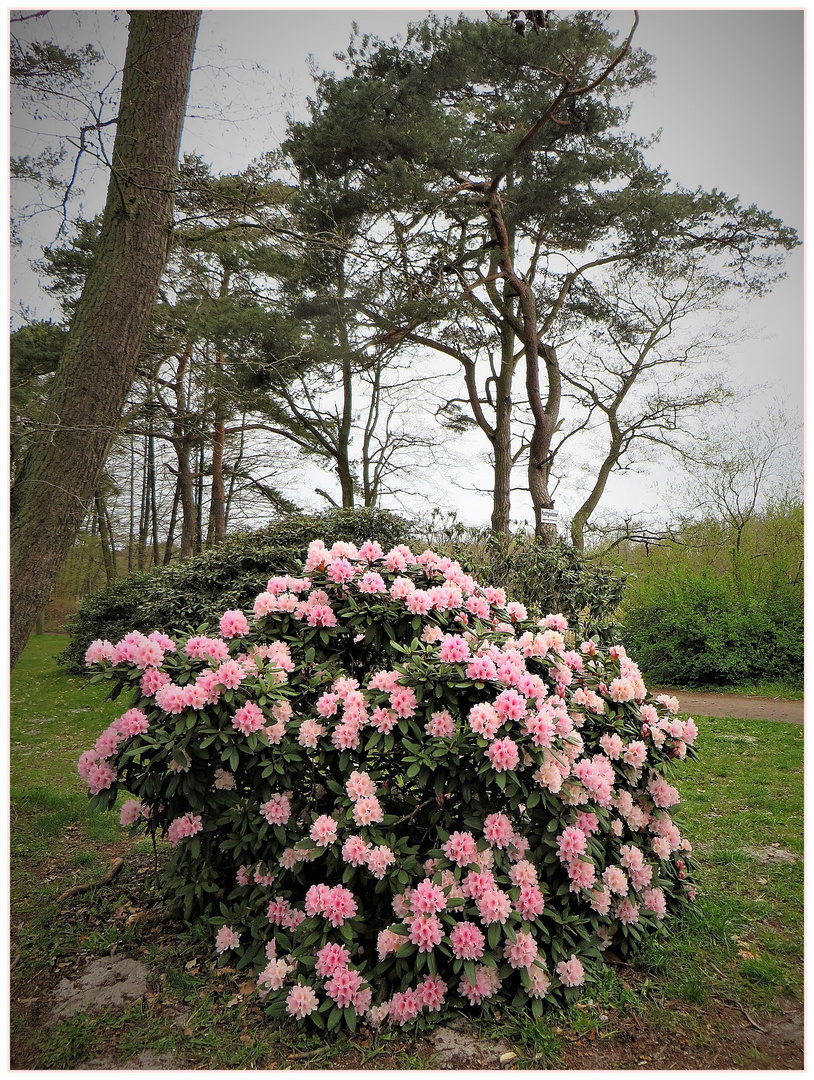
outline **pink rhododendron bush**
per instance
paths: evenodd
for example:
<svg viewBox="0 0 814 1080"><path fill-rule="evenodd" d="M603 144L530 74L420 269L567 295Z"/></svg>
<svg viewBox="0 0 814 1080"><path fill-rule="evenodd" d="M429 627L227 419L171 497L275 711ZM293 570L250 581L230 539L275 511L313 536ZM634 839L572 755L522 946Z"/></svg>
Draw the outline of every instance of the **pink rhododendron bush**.
<svg viewBox="0 0 814 1080"><path fill-rule="evenodd" d="M545 999L560 1003L576 996L609 943L622 955L633 951L694 894L688 875L689 845L672 819L680 797L666 776L692 749L696 725L677 719L677 700L649 695L636 665L623 650L573 638L561 614L534 621L499 589L481 586L447 558L398 547L385 554L377 543L324 545L312 543L302 577L273 577L250 613L227 611L216 626L174 636L132 633L116 644L94 641L86 659L129 705L79 761L94 803L110 809L121 790L132 795L121 808L121 823L166 837L173 849L165 879L169 897L184 904L186 917L208 918L221 961L253 970L268 1011L333 1029L341 1023L422 1023L442 1009L503 1001L541 1013Z"/></svg>

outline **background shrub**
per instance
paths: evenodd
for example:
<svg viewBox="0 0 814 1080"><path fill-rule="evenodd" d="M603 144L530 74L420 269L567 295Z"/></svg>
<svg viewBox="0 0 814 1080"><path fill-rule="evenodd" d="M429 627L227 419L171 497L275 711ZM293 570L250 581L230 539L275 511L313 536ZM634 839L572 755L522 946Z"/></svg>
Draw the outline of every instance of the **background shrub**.
<svg viewBox="0 0 814 1080"><path fill-rule="evenodd" d="M464 568L480 580L504 588L512 598L524 604L531 613L539 617L551 612L563 613L573 628L578 626L585 635L610 640L619 636L617 612L622 603L628 574L622 567L609 565L596 555L584 555L563 541L546 548L531 534L522 531L507 535L492 535L488 530L463 527L453 519L443 524L437 519L422 533L433 548L459 561Z"/></svg>
<svg viewBox="0 0 814 1080"><path fill-rule="evenodd" d="M144 632L192 629L212 617L212 613L251 605L271 574L297 573L304 560L309 543L319 537L331 544L339 540L361 544L368 535L378 535L386 548L410 539L412 525L407 519L380 509L334 510L319 515L289 514L258 530L231 534L222 545L178 563L131 574L83 600L78 611L68 619L71 642L58 659L76 674L85 670L84 659L86 649L94 639L117 641L131 630Z"/></svg>
<svg viewBox="0 0 814 1080"><path fill-rule="evenodd" d="M625 609L623 641L637 657L648 681L660 685L725 686L783 678L802 686L803 666L803 591L781 581L764 591L735 573L723 575L709 570L694 572L681 566L661 577L653 577L629 599Z"/></svg>

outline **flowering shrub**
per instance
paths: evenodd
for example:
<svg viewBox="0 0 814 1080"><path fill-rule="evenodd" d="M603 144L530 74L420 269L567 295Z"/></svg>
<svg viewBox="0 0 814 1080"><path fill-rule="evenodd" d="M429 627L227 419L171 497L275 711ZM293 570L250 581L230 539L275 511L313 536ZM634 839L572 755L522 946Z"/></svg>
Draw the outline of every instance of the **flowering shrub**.
<svg viewBox="0 0 814 1080"><path fill-rule="evenodd" d="M217 626L186 637L132 632L116 644L95 640L85 658L131 705L79 760L94 803L109 809L122 789L134 795L121 808L121 823L164 835L173 848L165 884L187 913L211 920L215 948L224 960L256 971L258 989L271 1015L287 1014L332 1030L342 1022L405 1025L451 1005L503 999L541 1014L543 999L571 1001L608 945L629 953L694 893L688 876L690 846L671 817L680 797L665 775L673 763L691 753L697 727L677 718L677 699L649 696L638 669L621 648L571 640L564 616L553 614L536 623L499 588L482 587L450 559L408 548L314 541L301 577L274 576L252 611L227 610Z"/></svg>

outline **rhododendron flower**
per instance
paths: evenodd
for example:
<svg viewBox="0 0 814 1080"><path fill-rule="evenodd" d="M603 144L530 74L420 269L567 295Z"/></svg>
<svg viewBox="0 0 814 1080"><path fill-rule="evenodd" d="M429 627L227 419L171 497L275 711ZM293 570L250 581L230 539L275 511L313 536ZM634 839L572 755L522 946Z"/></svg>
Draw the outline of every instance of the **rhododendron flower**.
<svg viewBox="0 0 814 1080"><path fill-rule="evenodd" d="M656 774L653 775L648 783L647 788L656 806L660 808L668 808L676 804L680 801L680 796L678 790Z"/></svg>
<svg viewBox="0 0 814 1080"><path fill-rule="evenodd" d="M509 688L501 693L494 701L494 706L495 710L502 720L519 720L523 718L526 712L526 699L513 688Z"/></svg>
<svg viewBox="0 0 814 1080"><path fill-rule="evenodd" d="M319 977L328 978L335 974L338 970L347 969L350 959L350 953L348 949L338 944L325 944L317 954L317 960L315 968L316 973Z"/></svg>
<svg viewBox="0 0 814 1080"><path fill-rule="evenodd" d="M585 978L584 968L576 955L573 954L568 961L562 961L557 964L555 969L558 976L563 985L570 987L582 985Z"/></svg>
<svg viewBox="0 0 814 1080"><path fill-rule="evenodd" d="M120 814L120 824L123 826L128 826L136 823L140 819L142 808L142 803L138 800L131 800L126 801L122 806Z"/></svg>
<svg viewBox="0 0 814 1080"><path fill-rule="evenodd" d="M516 887L525 884L537 885L538 881L538 874L537 870L533 864L527 860L523 859L516 863L509 869L509 878Z"/></svg>
<svg viewBox="0 0 814 1080"><path fill-rule="evenodd" d="M443 937L443 929L439 920L435 915L418 915L411 921L409 937L410 941L417 946L419 952L431 952L434 947L440 943Z"/></svg>
<svg viewBox="0 0 814 1080"><path fill-rule="evenodd" d="M458 663L466 661L470 659L471 653L468 642L464 638L459 635L454 635L446 634L442 640L439 650L439 658L442 662L449 663Z"/></svg>
<svg viewBox="0 0 814 1080"><path fill-rule="evenodd" d="M370 778L369 774L366 772L353 771L349 779L346 783L346 789L351 800L356 801L361 798L376 795L376 786Z"/></svg>
<svg viewBox="0 0 814 1080"><path fill-rule="evenodd" d="M498 990L500 986L500 979L497 969L478 964L476 968L476 980L474 986L469 980L467 976L463 976L459 985L459 991L466 996L472 1005L476 1005L486 998L492 997Z"/></svg>
<svg viewBox="0 0 814 1080"><path fill-rule="evenodd" d="M235 729L246 735L259 731L265 725L265 717L261 709L250 701L237 710L232 720L232 724Z"/></svg>
<svg viewBox="0 0 814 1080"><path fill-rule="evenodd" d="M505 945L503 955L514 969L527 968L537 959L538 947L532 935L522 932L518 932L514 943L509 942Z"/></svg>
<svg viewBox="0 0 814 1080"><path fill-rule="evenodd" d="M312 825L309 834L312 840L320 847L325 847L335 842L337 838L337 824L335 820L328 815L320 815Z"/></svg>
<svg viewBox="0 0 814 1080"><path fill-rule="evenodd" d="M585 859L584 857L577 856L567 864L567 871L569 878L569 890L573 892L577 892L581 889L589 889L594 885L596 871L593 862Z"/></svg>
<svg viewBox="0 0 814 1080"><path fill-rule="evenodd" d="M641 768L647 758L647 752L645 744L639 741L629 743L624 752L624 761L635 768Z"/></svg>
<svg viewBox="0 0 814 1080"><path fill-rule="evenodd" d="M429 644L435 643L441 640L443 636L443 633L440 627L433 625L426 625L421 636L421 640Z"/></svg>
<svg viewBox="0 0 814 1080"><path fill-rule="evenodd" d="M417 701L415 692L412 687L395 687L390 693L390 701L393 711L401 718L410 718L415 712Z"/></svg>
<svg viewBox="0 0 814 1080"><path fill-rule="evenodd" d="M469 713L469 726L475 733L483 735L487 739L493 739L502 724L501 720L493 706L487 703L473 705Z"/></svg>
<svg viewBox="0 0 814 1080"><path fill-rule="evenodd" d="M284 983L289 970L288 963L283 959L272 959L258 977L257 984L261 1000L265 998L269 992L279 990Z"/></svg>
<svg viewBox="0 0 814 1080"><path fill-rule="evenodd" d="M511 771L517 767L519 760L519 755L516 743L511 739L507 737L502 739L495 739L486 750L486 754L496 772Z"/></svg>
<svg viewBox="0 0 814 1080"><path fill-rule="evenodd" d="M114 646L110 641L106 640L96 639L91 644L86 651L84 659L87 667L104 660L111 661L114 653Z"/></svg>
<svg viewBox="0 0 814 1080"><path fill-rule="evenodd" d="M513 904L524 920L531 921L544 912L545 903L543 895L537 884L523 882L520 886L520 894Z"/></svg>
<svg viewBox="0 0 814 1080"><path fill-rule="evenodd" d="M231 638L239 636L246 636L249 632L249 625L244 613L240 610L231 610L225 612L221 618L219 626L221 635L226 638Z"/></svg>
<svg viewBox="0 0 814 1080"><path fill-rule="evenodd" d="M642 893L642 898L645 910L654 915L659 919L663 919L667 910L666 899L663 890L659 888L645 889Z"/></svg>
<svg viewBox="0 0 814 1080"><path fill-rule="evenodd" d="M612 900L612 896L607 886L603 885L601 888L597 887L589 891L587 895L591 908L599 914L604 916L609 913Z"/></svg>
<svg viewBox="0 0 814 1080"><path fill-rule="evenodd" d="M402 993L398 992L393 995L389 1003L389 1016L391 1023L397 1023L403 1027L418 1015L423 1005L421 996L410 988Z"/></svg>
<svg viewBox="0 0 814 1080"><path fill-rule="evenodd" d="M501 813L495 813L486 817L484 824L484 835L490 844L499 848L507 848L513 837L514 833L513 827L507 816Z"/></svg>
<svg viewBox="0 0 814 1080"><path fill-rule="evenodd" d="M676 714L679 709L679 701L677 697L664 694L660 694L654 699L658 702L664 705L671 713Z"/></svg>
<svg viewBox="0 0 814 1080"><path fill-rule="evenodd" d="M427 878L422 881L412 889L410 900L412 912L421 915L434 914L446 908L446 900L443 889Z"/></svg>
<svg viewBox="0 0 814 1080"><path fill-rule="evenodd" d="M366 860L368 868L375 877L380 880L383 878L387 868L395 862L395 856L389 847L383 845L372 847L368 854Z"/></svg>
<svg viewBox="0 0 814 1080"><path fill-rule="evenodd" d="M366 864L370 848L369 844L357 835L351 835L344 841L342 849L342 857L345 862L355 866L361 866Z"/></svg>
<svg viewBox="0 0 814 1080"><path fill-rule="evenodd" d="M471 833L457 831L450 834L449 839L442 845L442 849L447 858L461 867L467 866L473 862L477 853L477 846L474 838Z"/></svg>
<svg viewBox="0 0 814 1080"><path fill-rule="evenodd" d="M286 1011L291 1015L299 1019L304 1019L318 1008L319 1001L315 992L311 986L298 983L291 988L286 999Z"/></svg>
<svg viewBox="0 0 814 1080"><path fill-rule="evenodd" d="M352 580L355 575L356 570L352 563L344 558L336 558L327 566L327 574L330 579L337 584L344 584Z"/></svg>
<svg viewBox="0 0 814 1080"><path fill-rule="evenodd" d="M497 888L487 889L475 902L482 922L486 925L490 925L494 922L504 924L512 911L512 902L508 895Z"/></svg>
<svg viewBox="0 0 814 1080"><path fill-rule="evenodd" d="M291 807L289 798L284 794L274 793L268 801L260 806L260 812L271 825L284 825L288 822L291 812Z"/></svg>
<svg viewBox="0 0 814 1080"><path fill-rule="evenodd" d="M619 758L622 752L623 746L621 737L617 734L606 734L600 737L599 741L600 745L609 758L615 760Z"/></svg>
<svg viewBox="0 0 814 1080"><path fill-rule="evenodd" d="M230 660L221 664L217 669L217 682L229 689L236 689L247 676L240 664L234 660Z"/></svg>
<svg viewBox="0 0 814 1080"><path fill-rule="evenodd" d="M220 928L216 937L216 951L221 954L228 950L235 949L239 946L239 934L234 931L231 927L225 925Z"/></svg>
<svg viewBox="0 0 814 1080"><path fill-rule="evenodd" d="M612 893L616 893L620 895L626 895L628 891L628 880L626 875L620 867L612 865L605 869L602 875L602 879Z"/></svg>
<svg viewBox="0 0 814 1080"><path fill-rule="evenodd" d="M425 731L433 737L440 738L450 738L454 737L456 731L455 722L447 710L433 713L430 719L425 726Z"/></svg>
<svg viewBox="0 0 814 1080"><path fill-rule="evenodd" d="M485 937L477 925L468 921L463 921L456 924L449 937L452 948L455 959L477 960L483 955L485 948Z"/></svg>
<svg viewBox="0 0 814 1080"><path fill-rule="evenodd" d="M382 821L384 816L382 808L378 800L375 796L367 796L359 799L353 806L353 819L358 826L365 826Z"/></svg>
<svg viewBox="0 0 814 1080"><path fill-rule="evenodd" d="M177 846L181 839L188 838L193 836L202 831L203 827L201 816L190 813L174 818L167 831L167 837L172 846Z"/></svg>
<svg viewBox="0 0 814 1080"><path fill-rule="evenodd" d="M416 991L424 1008L431 1012L440 1011L444 1007L447 985L440 977L436 976L427 976L419 986Z"/></svg>
<svg viewBox="0 0 814 1080"><path fill-rule="evenodd" d="M639 906L631 902L626 896L618 902L614 910L614 917L624 924L629 925L638 922L639 916Z"/></svg>
<svg viewBox="0 0 814 1080"><path fill-rule="evenodd" d="M301 723L298 737L298 741L301 746L308 748L314 748L317 746L319 737L325 734L325 727L312 719L307 719Z"/></svg>
<svg viewBox="0 0 814 1080"><path fill-rule="evenodd" d="M559 837L557 841L560 861L565 863L576 856L585 852L587 848L586 834L575 825L573 826L568 826Z"/></svg>
<svg viewBox="0 0 814 1080"><path fill-rule="evenodd" d="M357 913L357 905L352 893L342 886L336 886L328 892L323 915L335 927L343 925L346 920L351 918Z"/></svg>
<svg viewBox="0 0 814 1080"><path fill-rule="evenodd" d="M356 998L362 984L362 978L358 971L346 968L338 968L325 984L325 990L327 994L340 1008L344 1008L355 1003Z"/></svg>
<svg viewBox="0 0 814 1080"><path fill-rule="evenodd" d="M214 788L218 790L234 790L235 786L235 779L233 774L229 771L219 768L215 770Z"/></svg>
<svg viewBox="0 0 814 1080"><path fill-rule="evenodd" d="M387 592L387 587L383 579L380 574L374 571L367 571L357 583L359 591L366 594L374 594Z"/></svg>
<svg viewBox="0 0 814 1080"><path fill-rule="evenodd" d="M370 720L371 725L375 727L384 734L388 734L398 722L398 718L393 711L382 707L377 707L371 715Z"/></svg>
<svg viewBox="0 0 814 1080"><path fill-rule="evenodd" d="M328 605L316 605L307 613L307 622L311 627L329 628L337 625L337 618L332 608Z"/></svg>

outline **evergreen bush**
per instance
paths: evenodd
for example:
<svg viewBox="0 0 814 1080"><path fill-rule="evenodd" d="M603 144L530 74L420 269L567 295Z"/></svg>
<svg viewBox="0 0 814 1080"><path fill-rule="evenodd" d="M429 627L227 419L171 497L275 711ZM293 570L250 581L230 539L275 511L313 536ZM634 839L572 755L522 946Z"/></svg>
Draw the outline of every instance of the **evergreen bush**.
<svg viewBox="0 0 814 1080"><path fill-rule="evenodd" d="M783 679L802 686L804 655L803 587L795 587L780 578L763 589L736 573L720 574L712 570L693 571L680 567L660 577L651 577L647 587L632 595L625 610L623 642L636 656L649 681L660 685L729 686Z"/></svg>
<svg viewBox="0 0 814 1080"><path fill-rule="evenodd" d="M402 544L384 554L378 543L325 545L319 539L310 544L303 576L275 575L253 603L253 616L228 609L217 626L173 639L160 632L91 643L86 659L129 707L79 760L94 805L111 809L120 790L134 795L121 809L121 822L166 837L173 849L164 884L187 918L207 919L221 960L253 971L270 1016L290 1015L330 1030L364 1016L370 1025L424 1023L432 1012L502 1001L542 1014L543 1000L572 1001L610 943L621 956L633 952L692 895L689 846L672 817L680 797L665 775L693 749L695 724L677 719L678 701L649 695L636 666L621 647L568 640L567 620L559 613L537 621L498 587L482 587L454 561L426 550L417 558Z"/></svg>
<svg viewBox="0 0 814 1080"><path fill-rule="evenodd" d="M211 618L213 612L250 605L270 574L296 573L302 564L309 544L319 536L329 543L341 540L361 544L367 535L378 535L387 546L410 541L411 525L405 518L382 510L365 508L360 510L337 510L314 515L288 514L258 530L230 534L222 545L181 562L130 574L83 600L78 611L68 619L71 642L58 659L74 673L85 671L84 656L89 645L95 638L116 641L131 630L149 632L157 629L167 633L191 629Z"/></svg>

